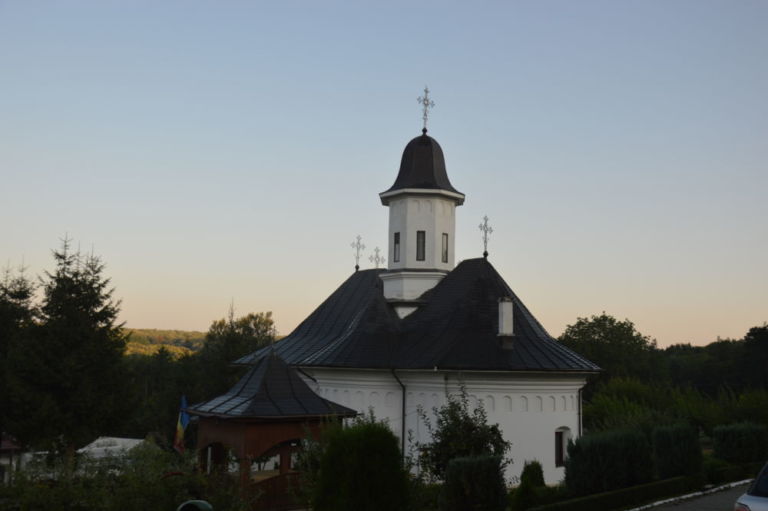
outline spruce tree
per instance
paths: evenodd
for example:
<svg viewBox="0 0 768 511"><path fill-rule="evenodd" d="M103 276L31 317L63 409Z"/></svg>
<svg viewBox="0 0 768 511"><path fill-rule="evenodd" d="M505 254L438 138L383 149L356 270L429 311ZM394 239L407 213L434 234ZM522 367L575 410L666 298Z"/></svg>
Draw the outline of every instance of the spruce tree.
<svg viewBox="0 0 768 511"><path fill-rule="evenodd" d="M9 367L8 358L11 348L11 344L18 342L30 331L34 321L35 311L32 301L35 287L33 283L29 280L22 267L16 272L12 272L10 268L6 268L0 281L0 433L7 432L7 420L12 409L10 405L8 382L8 373Z"/></svg>
<svg viewBox="0 0 768 511"><path fill-rule="evenodd" d="M12 431L24 444L65 453L72 459L76 448L107 432L121 420L121 405L123 394L122 359L126 338L117 320L120 303L113 300L109 279L103 276L104 265L98 257L70 251L70 241L65 239L60 250L54 252L56 266L53 272L46 272L42 282L43 294L39 322L22 342L13 344L9 358L11 366L9 381L15 412L12 422Z"/></svg>

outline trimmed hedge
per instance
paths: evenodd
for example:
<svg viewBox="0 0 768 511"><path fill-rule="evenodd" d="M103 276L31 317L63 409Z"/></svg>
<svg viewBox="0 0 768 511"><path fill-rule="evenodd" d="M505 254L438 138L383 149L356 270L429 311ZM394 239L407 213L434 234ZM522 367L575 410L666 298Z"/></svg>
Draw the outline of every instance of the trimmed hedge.
<svg viewBox="0 0 768 511"><path fill-rule="evenodd" d="M525 511L534 508L538 506L542 506L565 500L568 496L566 488L563 485L531 487L530 482L522 482L518 487L510 490L509 495L509 501L510 511Z"/></svg>
<svg viewBox="0 0 768 511"><path fill-rule="evenodd" d="M520 484L510 495L510 506L513 511L523 511L542 503L536 491L540 488L545 487L543 472L540 462L534 460L525 462L523 468L520 478Z"/></svg>
<svg viewBox="0 0 768 511"><path fill-rule="evenodd" d="M680 425L664 426L656 428L653 433L653 447L658 479L665 479L685 475L692 476L700 473L702 468L702 453L698 433L695 429L687 425L681 424Z"/></svg>
<svg viewBox="0 0 768 511"><path fill-rule="evenodd" d="M640 431L623 430L597 433L584 436L569 444L565 473L565 483L570 493L577 496L594 494L637 485L649 482L653 477L653 464L650 447L646 438Z"/></svg>
<svg viewBox="0 0 768 511"><path fill-rule="evenodd" d="M765 426L752 423L746 422L715 427L713 433L714 455L719 458L736 463L744 463L762 461L768 456L768 430Z"/></svg>
<svg viewBox="0 0 768 511"><path fill-rule="evenodd" d="M445 480L440 498L440 511L465 511L470 509L477 511L503 511L506 506L507 495L502 473L501 456L487 456L465 457L455 458L449 462L446 472Z"/></svg>
<svg viewBox="0 0 768 511"><path fill-rule="evenodd" d="M651 483L573 499L542 506L531 508L531 511L586 511L618 509L623 509L673 496L687 493L696 490L701 486L699 477L677 477Z"/></svg>
<svg viewBox="0 0 768 511"><path fill-rule="evenodd" d="M705 472L705 479L707 483L716 485L735 481L753 478L756 476L764 464L762 461L738 465L727 465L714 468Z"/></svg>
<svg viewBox="0 0 768 511"><path fill-rule="evenodd" d="M408 508L408 476L402 465L399 442L388 426L382 423L361 421L351 426L332 430L327 437L328 444L321 458L318 476L314 491L313 508L318 511L369 511L403 509Z"/></svg>
<svg viewBox="0 0 768 511"><path fill-rule="evenodd" d="M538 487L545 486L545 483L542 466L540 462L536 460L526 461L524 464L520 479L521 479L521 484L528 482L534 487Z"/></svg>

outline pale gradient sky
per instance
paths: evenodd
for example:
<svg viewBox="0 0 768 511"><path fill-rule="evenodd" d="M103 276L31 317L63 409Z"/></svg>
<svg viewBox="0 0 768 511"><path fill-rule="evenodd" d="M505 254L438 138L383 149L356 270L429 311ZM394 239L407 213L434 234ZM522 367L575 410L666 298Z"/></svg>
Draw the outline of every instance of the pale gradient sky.
<svg viewBox="0 0 768 511"><path fill-rule="evenodd" d="M429 129L444 149L450 180L468 199L457 211L457 260L481 256L480 219L487 213L495 230L489 246L491 262L553 336L580 317L603 312L629 319L663 346L677 342L708 343L720 337L739 337L768 317L768 1L713 0L438 2L273 2L237 1L0 0L0 262L16 265L23 260L34 275L52 267L51 251L65 233L104 258L129 327L206 330L234 302L237 313L272 310L280 333L287 334L351 273L354 263L350 243L358 233L369 248L387 246L387 212L376 195L394 183L403 147L421 129L418 97L427 83L436 104Z"/></svg>

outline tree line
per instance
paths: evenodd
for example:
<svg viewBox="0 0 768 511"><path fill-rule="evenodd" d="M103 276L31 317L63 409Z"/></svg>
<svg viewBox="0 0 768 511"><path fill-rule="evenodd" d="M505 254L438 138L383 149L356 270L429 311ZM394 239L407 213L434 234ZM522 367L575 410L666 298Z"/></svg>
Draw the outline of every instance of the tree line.
<svg viewBox="0 0 768 511"><path fill-rule="evenodd" d="M744 421L757 422L768 426L768 323L750 328L741 339L720 339L703 346L679 343L660 350L653 339L638 332L631 320L620 321L604 312L589 318L580 318L560 336L559 341L599 365L604 371L592 378L584 390L584 423L587 430L606 430L627 427L650 431L654 424L686 422L708 435L718 425Z"/></svg>
<svg viewBox="0 0 768 511"><path fill-rule="evenodd" d="M175 358L168 349L162 348L152 355L126 355L125 350L130 337L118 320L120 305L105 273L105 265L99 257L72 250L71 240L65 239L59 249L53 251L54 269L34 280L22 270L6 269L0 281L0 431L13 437L25 448L57 453L72 460L76 449L103 435L143 438L152 433L158 442L170 445L181 396L186 395L190 403L208 399L229 389L243 371L230 365L233 360L274 341L274 329L271 313L251 313L237 319L231 309L228 317L213 322L199 351Z"/></svg>
<svg viewBox="0 0 768 511"><path fill-rule="evenodd" d="M230 362L276 340L271 313L250 313L238 318L231 309L227 317L213 321L198 350L179 354L163 347L151 354L125 354L130 335L118 322L119 304L100 258L74 250L67 239L53 252L54 269L33 281L24 271L6 270L0 284L0 431L11 435L26 447L70 454L99 435L144 437L150 432L161 442L171 442L181 394L192 404L226 392L244 371ZM588 431L627 426L647 428L661 421L685 421L707 432L720 423L748 419L768 424L768 324L751 328L742 339L717 340L703 347L680 343L661 350L649 336L641 334L630 320L620 321L604 312L569 325L558 340L603 368L601 373L591 379L584 391L584 424ZM184 337L183 342L198 343Z"/></svg>

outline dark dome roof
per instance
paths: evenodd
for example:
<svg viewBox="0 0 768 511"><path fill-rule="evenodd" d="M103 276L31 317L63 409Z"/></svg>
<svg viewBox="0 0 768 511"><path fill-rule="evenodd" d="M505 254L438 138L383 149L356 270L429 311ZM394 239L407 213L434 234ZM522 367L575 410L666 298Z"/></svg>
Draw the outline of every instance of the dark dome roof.
<svg viewBox="0 0 768 511"><path fill-rule="evenodd" d="M425 133L409 141L403 153L399 173L393 186L384 193L409 188L445 190L456 193L461 193L452 186L448 178L442 149L436 140Z"/></svg>

